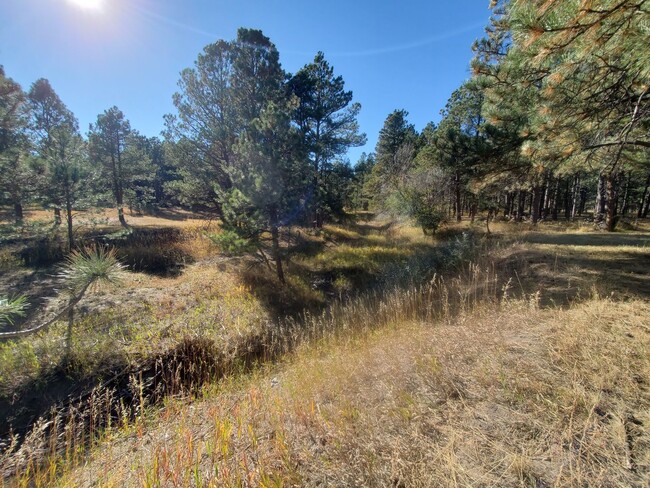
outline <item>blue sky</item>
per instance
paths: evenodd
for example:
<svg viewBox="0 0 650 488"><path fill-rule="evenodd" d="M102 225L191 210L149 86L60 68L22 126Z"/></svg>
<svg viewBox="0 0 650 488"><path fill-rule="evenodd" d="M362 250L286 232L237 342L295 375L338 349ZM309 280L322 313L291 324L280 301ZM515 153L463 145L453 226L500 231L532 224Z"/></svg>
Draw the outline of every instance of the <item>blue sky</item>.
<svg viewBox="0 0 650 488"><path fill-rule="evenodd" d="M363 107L359 119L362 130L368 134L368 145L350 150L349 157L354 164L362 151L372 152L385 117L394 109L403 108L410 112L409 120L420 130L430 121L439 121L439 113L452 91L468 78L472 42L482 36L489 17L488 0L424 1L334 0L317 2L290 0L106 0L100 10L81 9L69 0L1 0L0 6L0 61L8 75L28 89L31 83L41 77L49 79L58 94L79 119L83 132L99 113L114 105L123 110L134 128L147 135L158 135L163 127L163 114L175 111L171 100L181 69L191 66L205 45L219 38L233 39L239 26L262 29L278 48L284 69L292 73L311 60L317 51L321 50Z"/></svg>

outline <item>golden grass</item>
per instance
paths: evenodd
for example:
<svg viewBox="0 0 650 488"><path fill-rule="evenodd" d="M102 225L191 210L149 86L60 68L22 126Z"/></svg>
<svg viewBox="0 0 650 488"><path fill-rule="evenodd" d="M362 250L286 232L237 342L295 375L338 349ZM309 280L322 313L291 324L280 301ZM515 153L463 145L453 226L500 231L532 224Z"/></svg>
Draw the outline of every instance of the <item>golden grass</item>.
<svg viewBox="0 0 650 488"><path fill-rule="evenodd" d="M162 210L159 216L146 214L130 213L126 208L125 215L128 224L135 227L153 228L162 226L184 228L202 227L206 228L210 227L217 228L217 221L202 218L191 212L179 209ZM100 229L121 228L117 215L117 209L109 208L102 208L80 211L75 211L73 215L75 227L79 227L83 229L96 228ZM53 211L31 208L25 211L25 222L48 222L53 221Z"/></svg>
<svg viewBox="0 0 650 488"><path fill-rule="evenodd" d="M486 261L458 279L437 283L435 291L406 288L385 296L371 294L317 316L307 315L278 329L276 340L292 343L276 366L268 364L245 375L237 374L206 388L202 399L169 399L163 409L153 409L118 428L106 429L96 448L55 455L38 473L24 472L11 482L45 486L56 481L62 486L283 486L324 484L334 486L627 486L648 483L650 440L646 431L650 401L647 392L650 308L643 299L645 277L632 276L633 269L647 269L646 234L611 236L601 233L532 232L524 230L494 253L499 271L518 270L517 280L496 282ZM133 274L108 309L81 322L77 349L92 361L109 361L109 354L138 359L173 347L186 336L208 337L225 350L271 323L257 286L241 276L238 262L217 256L199 231L188 228L187 247L202 259L174 279ZM314 272L358 271L371 274L410 264L412 258L432 252L435 243L412 228L367 224L350 227L327 226L322 234L302 236L317 252L294 255L287 287L314 301L322 299L293 267L304 267ZM56 363L57 337L63 337L62 327L13 349L11 369L31 370L36 378L44 362ZM560 304L595 285L607 298L594 297L565 309L539 309L548 297ZM333 285L338 289L354 289L353 274L337 274ZM508 295L526 293L524 300L510 300ZM272 280L263 285L273 292Z"/></svg>
<svg viewBox="0 0 650 488"><path fill-rule="evenodd" d="M650 436L646 430L650 400L644 381L650 376L648 304L638 301L623 303L596 297L569 310L539 309L527 301L511 301L498 308L483 306L447 324L411 322L304 348L285 364L216 386L201 400L189 404L174 400L132 432L126 432L102 444L85 465L61 478L59 486L89 486L95 482L107 486L318 486L640 486L650 480Z"/></svg>

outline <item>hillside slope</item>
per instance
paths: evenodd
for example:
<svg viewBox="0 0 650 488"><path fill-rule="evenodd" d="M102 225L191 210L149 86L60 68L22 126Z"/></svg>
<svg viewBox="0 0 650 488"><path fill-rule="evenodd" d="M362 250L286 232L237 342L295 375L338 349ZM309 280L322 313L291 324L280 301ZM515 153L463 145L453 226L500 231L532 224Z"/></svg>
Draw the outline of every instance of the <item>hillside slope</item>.
<svg viewBox="0 0 650 488"><path fill-rule="evenodd" d="M542 242L536 233L502 249L498 267L505 270L514 262L530 264L515 275L523 280L522 288L540 290L512 300L513 288L496 300L487 300L436 320L397 320L382 328L360 327L360 331L305 346L282 362L208 388L201 399L172 401L125 431L113 433L79 468L69 471L58 483L64 486L281 486L646 486L650 481L650 353L650 309L644 287L629 286L625 272L635 272L640 280L648 278L639 268L647 263L643 241L636 246L601 248L585 237L578 248L569 234ZM612 261L603 271L619 269L619 273L593 274L585 264L591 258L600 269L604 258ZM573 268L585 279L576 287L561 280ZM548 300L540 284L554 294L559 286L569 301ZM636 270L614 261L637 256ZM617 292L605 298L590 290L594 287Z"/></svg>
<svg viewBox="0 0 650 488"><path fill-rule="evenodd" d="M97 482L105 486L240 486L522 486L642 486L650 480L649 389L650 305L640 301L617 303L595 297L568 310L540 309L529 303L513 302L496 309L483 308L444 324L404 324L351 341L306 349L289 363L233 384L223 384L199 402L173 402L133 431L105 442L88 463L62 480L60 486L89 486Z"/></svg>

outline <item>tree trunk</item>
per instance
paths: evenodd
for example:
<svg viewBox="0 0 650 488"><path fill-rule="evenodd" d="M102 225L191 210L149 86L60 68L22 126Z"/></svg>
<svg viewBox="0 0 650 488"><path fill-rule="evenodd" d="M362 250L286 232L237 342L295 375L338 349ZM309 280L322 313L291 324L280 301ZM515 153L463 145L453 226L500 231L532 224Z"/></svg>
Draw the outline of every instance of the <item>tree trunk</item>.
<svg viewBox="0 0 650 488"><path fill-rule="evenodd" d="M280 251L279 238L279 231L277 223L278 221L277 209L273 208L271 211L271 226L272 248L273 258L275 262L276 266L276 272L280 283L284 284L286 283L282 264L282 260Z"/></svg>
<svg viewBox="0 0 650 488"><path fill-rule="evenodd" d="M617 190L616 186L617 174L609 173L606 180L606 229L609 232L614 231L617 221L616 215L617 197Z"/></svg>
<svg viewBox="0 0 650 488"><path fill-rule="evenodd" d="M15 223L18 225L22 225L24 219L24 215L22 203L20 202L15 202L14 205Z"/></svg>
<svg viewBox="0 0 650 488"><path fill-rule="evenodd" d="M561 200L560 198L561 188L561 179L558 178L555 186L553 199L552 200L552 209L551 213L553 221L557 221L560 208L560 204Z"/></svg>
<svg viewBox="0 0 650 488"><path fill-rule="evenodd" d="M116 151L116 160L114 155L111 155L113 170L113 179L114 195L118 212L118 219L120 223L124 228L128 228L128 225L125 219L124 212L122 179L121 153L120 153L119 146Z"/></svg>
<svg viewBox="0 0 650 488"><path fill-rule="evenodd" d="M606 208L606 190L605 175L601 174L599 176L597 189L596 202L594 213L594 220L598 222L602 221L604 217Z"/></svg>
<svg viewBox="0 0 650 488"><path fill-rule="evenodd" d="M580 186L580 178L579 174L575 174L572 195L572 201L571 218L574 219L578 211L579 200Z"/></svg>
<svg viewBox="0 0 650 488"><path fill-rule="evenodd" d="M533 188L533 192L531 210L531 221L533 225L536 225L539 219L540 215L540 207L542 203L542 188L538 186Z"/></svg>
<svg viewBox="0 0 650 488"><path fill-rule="evenodd" d="M631 182L631 170L627 176L622 203L620 215L624 217L627 213L629 208L629 198Z"/></svg>
<svg viewBox="0 0 650 488"><path fill-rule="evenodd" d="M454 180L455 186L454 184L455 196L455 205L456 221L461 223L462 218L461 195L460 175L457 171L455 174Z"/></svg>
<svg viewBox="0 0 650 488"><path fill-rule="evenodd" d="M575 186L575 177L574 180L573 185L569 179L566 180L564 195L564 207L565 219L568 220L571 218L574 198L573 197Z"/></svg>
<svg viewBox="0 0 650 488"><path fill-rule="evenodd" d="M585 211L588 199L588 192L587 188L581 188L580 191L580 201L578 211L578 215L582 216L582 215Z"/></svg>
<svg viewBox="0 0 650 488"><path fill-rule="evenodd" d="M649 175L646 180L645 186L639 206L637 217L640 218L644 217L644 209L646 206L646 200L648 197L648 192L650 185L650 175Z"/></svg>
<svg viewBox="0 0 650 488"><path fill-rule="evenodd" d="M71 198L69 188L67 184L65 186L65 191L66 209L68 240L69 247L69 251L72 252L74 245L73 225L72 206Z"/></svg>
<svg viewBox="0 0 650 488"><path fill-rule="evenodd" d="M54 209L54 222L55 226L60 226L62 222L61 211L62 210L58 207L57 207L55 208Z"/></svg>
<svg viewBox="0 0 650 488"><path fill-rule="evenodd" d="M118 219L120 223L123 227L128 228L129 226L125 219L124 212L124 210L121 204L122 203L118 203Z"/></svg>
<svg viewBox="0 0 650 488"><path fill-rule="evenodd" d="M516 222L520 222L522 221L525 210L526 194L525 192L520 190L518 194L518 201L517 210L516 214L515 219Z"/></svg>
<svg viewBox="0 0 650 488"><path fill-rule="evenodd" d="M544 186L542 194L542 200L540 205L540 209L539 213L542 218L548 218L550 214L551 202L551 194L552 196L551 187L552 180L547 176L545 179Z"/></svg>

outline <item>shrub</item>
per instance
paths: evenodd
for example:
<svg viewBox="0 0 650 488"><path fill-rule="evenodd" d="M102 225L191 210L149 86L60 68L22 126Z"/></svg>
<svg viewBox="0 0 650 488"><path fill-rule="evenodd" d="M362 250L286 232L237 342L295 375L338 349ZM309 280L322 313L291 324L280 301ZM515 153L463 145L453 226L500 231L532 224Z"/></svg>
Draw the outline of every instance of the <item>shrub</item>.
<svg viewBox="0 0 650 488"><path fill-rule="evenodd" d="M222 252L228 255L238 255L254 251L254 245L248 240L241 237L235 232L231 230L224 230L217 234L206 234L211 241L218 246L221 251Z"/></svg>
<svg viewBox="0 0 650 488"><path fill-rule="evenodd" d="M444 224L446 221L446 215L436 207L425 202L418 201L413 206L412 212L417 224L422 228L424 235L432 235L436 232L440 225Z"/></svg>

